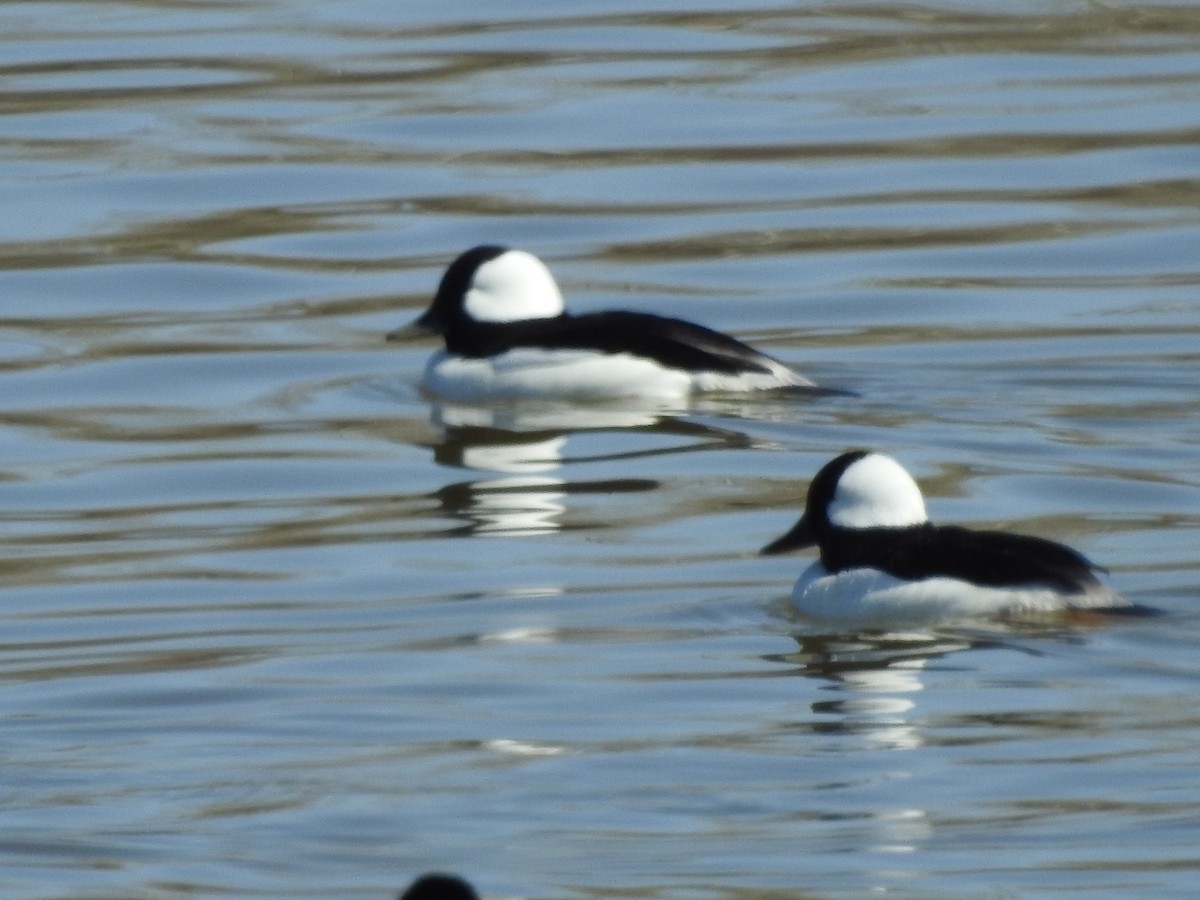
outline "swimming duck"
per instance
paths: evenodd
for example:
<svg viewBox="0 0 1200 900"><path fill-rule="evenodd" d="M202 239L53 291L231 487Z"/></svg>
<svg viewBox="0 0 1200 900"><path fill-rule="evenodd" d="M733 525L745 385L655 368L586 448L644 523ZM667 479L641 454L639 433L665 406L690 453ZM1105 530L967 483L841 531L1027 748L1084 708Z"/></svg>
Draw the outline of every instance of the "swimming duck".
<svg viewBox="0 0 1200 900"><path fill-rule="evenodd" d="M411 325L388 335L390 341L417 330L442 335L446 346L429 360L422 379L426 388L443 398L463 402L530 399L599 400L639 397L654 400L681 400L696 392L739 392L786 388L816 388L815 383L776 360L727 335L684 320L640 312L612 311L576 315L566 312L560 291L547 267L531 253L495 245L481 245L462 253L446 270L429 309Z"/></svg>
<svg viewBox="0 0 1200 900"><path fill-rule="evenodd" d="M811 618L849 622L933 621L954 618L994 617L1073 610L1122 612L1144 609L1128 603L1099 581L1099 568L1073 549L1046 539L1000 531L934 525L928 520L921 491L909 473L891 457L875 452L856 450L842 454L824 466L810 484L803 516L791 530L762 549L763 554L772 554L816 545L821 556L797 580L791 597L798 610Z"/></svg>

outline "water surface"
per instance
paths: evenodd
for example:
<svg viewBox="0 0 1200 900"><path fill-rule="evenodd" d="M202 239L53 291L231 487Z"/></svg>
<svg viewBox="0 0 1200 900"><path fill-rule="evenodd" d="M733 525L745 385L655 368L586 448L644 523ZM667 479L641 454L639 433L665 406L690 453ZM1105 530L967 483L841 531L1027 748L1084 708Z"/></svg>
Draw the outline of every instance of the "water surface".
<svg viewBox="0 0 1200 900"><path fill-rule="evenodd" d="M389 897L421 870L461 870L490 897L1190 897L1200 865L1199 702L1200 394L1200 12L1188 4L608 4L585 11L557 0L492 14L431 4L283 3L7 4L0 15L0 573L0 720L4 727L0 893L9 898ZM382 335L420 313L446 264L465 247L499 240L546 258L575 310L625 306L692 318L749 340L854 397L713 399L686 409L465 409L432 405L416 387L431 344L385 345ZM1016 529L1070 543L1105 565L1118 591L1167 615L1142 621L1002 629L981 623L903 635L835 634L791 614L785 596L807 557L759 558L755 551L791 525L818 466L850 445L892 452L921 480L935 519Z"/></svg>

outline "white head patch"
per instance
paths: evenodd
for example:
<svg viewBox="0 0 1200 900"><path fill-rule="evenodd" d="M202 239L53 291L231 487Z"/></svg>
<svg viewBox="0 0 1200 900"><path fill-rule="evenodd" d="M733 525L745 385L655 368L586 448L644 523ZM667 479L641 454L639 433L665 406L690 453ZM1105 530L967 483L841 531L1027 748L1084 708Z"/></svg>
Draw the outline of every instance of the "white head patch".
<svg viewBox="0 0 1200 900"><path fill-rule="evenodd" d="M464 309L469 316L477 321L508 322L534 318L546 318L560 315L564 309L563 298L549 270L537 257L521 250L510 250L477 267L464 298Z"/></svg>
<svg viewBox="0 0 1200 900"><path fill-rule="evenodd" d="M846 528L903 527L921 524L928 520L920 488L906 470L890 457L872 453L853 463L842 473L826 513L831 524Z"/></svg>

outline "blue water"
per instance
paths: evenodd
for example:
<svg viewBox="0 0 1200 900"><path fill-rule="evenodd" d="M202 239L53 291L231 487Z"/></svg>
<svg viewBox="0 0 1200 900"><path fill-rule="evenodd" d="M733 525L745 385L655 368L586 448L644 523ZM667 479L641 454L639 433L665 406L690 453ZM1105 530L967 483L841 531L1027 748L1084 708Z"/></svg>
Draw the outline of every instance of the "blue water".
<svg viewBox="0 0 1200 900"><path fill-rule="evenodd" d="M388 898L426 869L461 871L489 898L1035 898L1192 896L1200 864L1198 649L1200 645L1200 267L1200 13L1189 4L605 5L585 10L557 0L489 14L431 4L306 4L10 4L0 8L0 660L0 895L6 898ZM385 345L382 335L420 314L450 259L481 241L504 241L545 258L575 310L628 307L687 317L744 337L847 396L707 400L685 410L435 407L417 389L430 344ZM849 445L891 452L921 481L933 518L1065 540L1108 568L1114 588L1166 614L1145 620L1004 628L978 623L903 635L834 634L791 613L786 595L809 556L759 558L756 550L794 523L810 476Z"/></svg>

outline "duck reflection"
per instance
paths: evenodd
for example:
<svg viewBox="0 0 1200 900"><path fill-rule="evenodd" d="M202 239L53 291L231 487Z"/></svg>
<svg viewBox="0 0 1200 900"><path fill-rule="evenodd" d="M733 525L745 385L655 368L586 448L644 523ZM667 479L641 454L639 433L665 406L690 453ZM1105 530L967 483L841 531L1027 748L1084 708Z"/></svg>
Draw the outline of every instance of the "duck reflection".
<svg viewBox="0 0 1200 900"><path fill-rule="evenodd" d="M1024 638L1079 641L1077 633L1054 624L996 622L970 627L904 631L879 631L795 634L799 651L774 658L799 666L800 674L827 681L836 696L812 703L812 711L823 716L815 730L832 734L850 734L866 738L876 746L910 750L926 743L913 715L919 694L924 688L922 676L931 662L964 650L999 649L1036 655L1040 651L1025 643Z"/></svg>
<svg viewBox="0 0 1200 900"><path fill-rule="evenodd" d="M562 529L568 493L588 492L604 493L650 491L659 485L651 479L624 479L570 484L558 473L564 464L564 446L575 431L655 425L658 415L649 412L624 410L521 407L504 408L434 405L433 422L442 429L442 439L433 447L435 461L448 467L498 475L449 484L438 491L436 497L447 512L468 522L467 533L485 536L526 536L550 533Z"/></svg>
<svg viewBox="0 0 1200 900"><path fill-rule="evenodd" d="M442 436L433 446L435 462L450 468L490 473L486 476L444 486L435 495L447 513L468 522L465 533L483 535L536 535L563 529L570 495L653 492L661 482L648 478L607 478L595 481L566 480L560 471L568 464L608 463L627 458L667 455L725 447L746 447L751 440L744 433L680 418L678 410L661 406L549 405L528 404L488 407L436 404L431 417ZM593 439L602 432L619 432L632 435L633 449L566 456L566 447L573 439ZM684 439L664 446L662 436ZM638 435L654 435L656 440L642 442Z"/></svg>
<svg viewBox="0 0 1200 900"><path fill-rule="evenodd" d="M927 678L945 674L933 670L949 667L946 658L970 650L993 649L1039 656L1043 640L1075 642L1081 638L1074 630L1045 624L980 623L967 626L906 631L796 634L797 651L774 659L796 666L796 673L822 682L828 698L813 702L809 731L830 738L854 775L830 780L826 786L836 794L831 815L845 826L840 833L847 850L906 855L927 847L938 827L938 816L925 806L927 801L946 803L947 777L941 766L931 766L930 752L912 753L926 746L945 746L947 718L929 703L921 709ZM919 869L907 871L890 861L879 863L879 871L891 878L900 873L920 875Z"/></svg>
<svg viewBox="0 0 1200 900"><path fill-rule="evenodd" d="M827 682L833 697L812 703L812 711L818 715L812 729L820 734L848 737L873 759L876 751L911 751L925 744L922 719L918 712L918 696L924 688L922 676L930 662L949 654L977 646L979 642L965 635L918 632L795 634L799 650L780 659L798 666L801 674ZM846 816L855 849L888 854L905 854L917 851L929 840L934 828L928 812L917 801L910 804L885 803L875 808L856 808ZM914 776L903 766L878 759L874 777L889 782Z"/></svg>
<svg viewBox="0 0 1200 900"><path fill-rule="evenodd" d="M522 437L513 442L509 433L485 429L453 429L437 450L450 452L457 458L456 465L465 468L508 474L503 477L487 478L447 485L438 492L438 498L445 509L472 522L471 533L483 535L532 535L552 532L560 528L559 517L567 510L563 502L565 481L560 477L543 474L558 469L562 461L561 450L567 439L562 435Z"/></svg>
<svg viewBox="0 0 1200 900"><path fill-rule="evenodd" d="M662 404L630 405L583 404L573 405L528 402L503 405L475 405L436 403L432 405L431 419L434 425L443 429L476 428L523 434L643 427L656 425L667 417L683 412L681 408Z"/></svg>
<svg viewBox="0 0 1200 900"><path fill-rule="evenodd" d="M909 719L916 705L916 694L923 690L921 675L930 660L976 645L970 640L921 632L870 634L817 634L796 636L800 651L788 659L800 663L805 674L828 680L837 690L839 697L814 703L812 709L823 717L817 729L824 732L859 735L876 746L894 749L912 749L923 744L921 730Z"/></svg>

